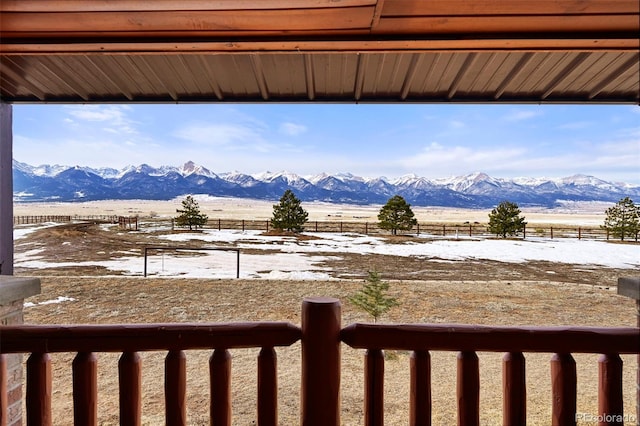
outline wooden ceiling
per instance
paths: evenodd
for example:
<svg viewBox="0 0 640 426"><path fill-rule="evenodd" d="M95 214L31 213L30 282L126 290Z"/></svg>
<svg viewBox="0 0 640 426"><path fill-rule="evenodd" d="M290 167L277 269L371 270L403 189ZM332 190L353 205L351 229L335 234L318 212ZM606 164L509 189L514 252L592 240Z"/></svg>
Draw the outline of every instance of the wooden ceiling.
<svg viewBox="0 0 640 426"><path fill-rule="evenodd" d="M634 0L202 0L1 0L0 5L0 96L3 103L91 102L344 102L605 103L640 103L640 1Z"/></svg>

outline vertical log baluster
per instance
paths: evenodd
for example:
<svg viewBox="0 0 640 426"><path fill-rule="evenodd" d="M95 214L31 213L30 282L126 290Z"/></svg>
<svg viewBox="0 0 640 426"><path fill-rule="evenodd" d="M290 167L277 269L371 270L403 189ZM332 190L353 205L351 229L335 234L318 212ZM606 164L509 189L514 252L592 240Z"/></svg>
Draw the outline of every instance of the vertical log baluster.
<svg viewBox="0 0 640 426"><path fill-rule="evenodd" d="M366 351L365 360L365 425L370 426L382 426L384 423L384 407L383 403L384 381L384 355L382 350L378 349L370 349Z"/></svg>
<svg viewBox="0 0 640 426"><path fill-rule="evenodd" d="M431 374L430 355L428 351L415 351L411 354L410 363L410 426L416 426L421 425L430 426L432 417L431 410Z"/></svg>
<svg viewBox="0 0 640 426"><path fill-rule="evenodd" d="M231 356L229 351L225 349L215 349L209 361L210 373L210 416L211 424L215 426L231 426Z"/></svg>
<svg viewBox="0 0 640 426"><path fill-rule="evenodd" d="M28 408L27 413L27 424L31 425L48 426L52 425L51 406L52 383L50 355L47 353L32 353L27 360L27 376L26 403Z"/></svg>
<svg viewBox="0 0 640 426"><path fill-rule="evenodd" d="M302 306L301 325L302 332L301 397L301 426L340 426L340 363L341 359L340 352L341 308L340 300L331 298L313 297L304 299Z"/></svg>
<svg viewBox="0 0 640 426"><path fill-rule="evenodd" d="M141 426L141 356L136 352L126 352L121 355L118 365L119 375L119 394L120 416L120 426Z"/></svg>
<svg viewBox="0 0 640 426"><path fill-rule="evenodd" d="M571 354L554 354L551 359L552 404L552 426L564 426L576 424L576 401L577 387L576 366L575 361Z"/></svg>
<svg viewBox="0 0 640 426"><path fill-rule="evenodd" d="M97 425L97 358L94 352L78 352L72 363L74 422L75 425L86 426Z"/></svg>
<svg viewBox="0 0 640 426"><path fill-rule="evenodd" d="M166 426L186 426L186 356L183 350L170 350L165 360L165 399L166 421Z"/></svg>
<svg viewBox="0 0 640 426"><path fill-rule="evenodd" d="M277 358L275 350L271 347L261 349L258 359L258 400L257 404L258 410L258 425L263 426L275 426L278 424L277 407Z"/></svg>
<svg viewBox="0 0 640 426"><path fill-rule="evenodd" d="M6 426L8 422L8 406L7 367L7 355L3 354L0 354L0 426Z"/></svg>
<svg viewBox="0 0 640 426"><path fill-rule="evenodd" d="M622 379L622 360L618 354L606 354L600 356L598 360L599 380L598 396L599 416L602 421L598 424L602 426L606 425L611 426L623 425L623 402Z"/></svg>
<svg viewBox="0 0 640 426"><path fill-rule="evenodd" d="M479 376L479 361L476 353L472 351L463 351L458 354L457 359L457 387L458 409L458 424L461 426L475 426L479 425L479 391L480 387Z"/></svg>
<svg viewBox="0 0 640 426"><path fill-rule="evenodd" d="M503 358L503 426L519 425L523 426L526 425L526 391L525 368L525 358L521 352L511 352L505 354Z"/></svg>

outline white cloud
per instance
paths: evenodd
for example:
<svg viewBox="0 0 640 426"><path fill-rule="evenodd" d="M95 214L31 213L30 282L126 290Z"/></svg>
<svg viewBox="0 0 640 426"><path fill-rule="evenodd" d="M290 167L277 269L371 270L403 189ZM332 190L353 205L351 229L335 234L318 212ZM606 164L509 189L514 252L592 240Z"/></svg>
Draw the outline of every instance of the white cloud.
<svg viewBox="0 0 640 426"><path fill-rule="evenodd" d="M543 115L543 111L521 110L515 110L506 115L504 118L507 121L520 121L527 120Z"/></svg>
<svg viewBox="0 0 640 426"><path fill-rule="evenodd" d="M285 122L280 125L279 130L283 134L291 136L296 136L306 132L307 128L306 126L290 122Z"/></svg>
<svg viewBox="0 0 640 426"><path fill-rule="evenodd" d="M399 159L402 166L409 170L429 170L431 175L436 171L436 174L445 175L456 173L461 170L488 170L496 164L512 162L521 158L525 155L526 151L524 148L504 148L494 147L484 150L461 146L444 146L434 142L429 145L419 152L413 155Z"/></svg>
<svg viewBox="0 0 640 426"><path fill-rule="evenodd" d="M105 132L116 135L127 134L137 134L138 132L136 128L137 122L130 118L131 107L124 105L84 105L80 106L69 106L65 109L68 113L70 117L65 118L64 122L68 124L76 130L82 131L84 129L91 128L95 132L97 122L105 124L99 129Z"/></svg>
<svg viewBox="0 0 640 426"><path fill-rule="evenodd" d="M253 127L237 124L201 123L203 124L191 124L178 130L174 134L175 137L195 143L216 146L232 145L237 143L252 144L262 141L262 136Z"/></svg>
<svg viewBox="0 0 640 426"><path fill-rule="evenodd" d="M67 107L68 113L72 116L79 120L94 122L102 122L106 121L119 122L127 120L126 113L132 109L126 105L83 105L81 106L71 106Z"/></svg>

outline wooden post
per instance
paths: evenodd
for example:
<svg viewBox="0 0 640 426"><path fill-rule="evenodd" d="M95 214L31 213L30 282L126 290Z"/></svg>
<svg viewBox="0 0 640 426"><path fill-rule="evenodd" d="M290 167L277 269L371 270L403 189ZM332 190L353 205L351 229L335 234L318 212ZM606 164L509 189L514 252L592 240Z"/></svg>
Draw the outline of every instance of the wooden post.
<svg viewBox="0 0 640 426"><path fill-rule="evenodd" d="M229 351L225 349L215 349L210 359L210 421L212 425L231 426L231 355Z"/></svg>
<svg viewBox="0 0 640 426"><path fill-rule="evenodd" d="M617 426L623 426L623 403L622 380L622 361L618 354L606 354L600 356L598 360L599 377L598 396L598 414L601 419L600 425Z"/></svg>
<svg viewBox="0 0 640 426"><path fill-rule="evenodd" d="M378 349L367 349L365 359L365 385L364 424L367 426L383 426L384 422L384 406L383 402L384 386L384 355L382 350Z"/></svg>
<svg viewBox="0 0 640 426"><path fill-rule="evenodd" d="M463 351L458 354L457 359L457 388L458 410L458 425L463 426L479 426L479 393L480 389L479 372L479 361L476 353L472 351Z"/></svg>
<svg viewBox="0 0 640 426"><path fill-rule="evenodd" d="M617 293L620 295L634 299L636 303L636 316L637 326L640 330L640 277L624 277L618 278ZM636 418L639 423L640 421L640 354L637 355L636 390Z"/></svg>
<svg viewBox="0 0 640 426"><path fill-rule="evenodd" d="M278 425L277 379L277 358L275 350L271 347L266 347L261 349L258 359L258 388L257 411L258 425L263 426L274 426Z"/></svg>
<svg viewBox="0 0 640 426"><path fill-rule="evenodd" d="M551 364L552 402L552 426L576 425L576 399L577 389L576 364L571 354L556 354L552 355Z"/></svg>
<svg viewBox="0 0 640 426"><path fill-rule="evenodd" d="M526 426L526 397L525 374L525 360L522 352L511 352L505 354L503 358L503 426L518 425Z"/></svg>
<svg viewBox="0 0 640 426"><path fill-rule="evenodd" d="M77 354L72 363L72 367L74 422L75 425L84 425L89 426L98 424L97 415L98 400L97 383L97 358L94 352L81 352Z"/></svg>
<svg viewBox="0 0 640 426"><path fill-rule="evenodd" d="M301 324L302 332L302 352L301 417L303 426L338 426L340 422L340 351L341 305L338 299L323 297L314 297L304 299L302 306Z"/></svg>
<svg viewBox="0 0 640 426"><path fill-rule="evenodd" d="M410 417L409 426L416 426L423 425L427 426L431 425L431 410L432 406L431 387L431 358L428 351L415 351L411 354L410 363Z"/></svg>
<svg viewBox="0 0 640 426"><path fill-rule="evenodd" d="M12 105L0 102L0 275L13 275L13 257L14 253L13 244L13 184L12 161L12 145L13 141L12 118Z"/></svg>
<svg viewBox="0 0 640 426"><path fill-rule="evenodd" d="M141 426L141 420L141 356L136 352L126 352L121 355L118 365L119 377L120 425L125 426Z"/></svg>
<svg viewBox="0 0 640 426"><path fill-rule="evenodd" d="M52 381L50 357L48 353L32 353L27 361L26 401L29 408L27 411L27 425L51 426L52 422L51 409Z"/></svg>
<svg viewBox="0 0 640 426"><path fill-rule="evenodd" d="M165 400L166 422L166 426L183 426L187 424L186 413L186 356L184 352L180 350L170 350L165 359Z"/></svg>

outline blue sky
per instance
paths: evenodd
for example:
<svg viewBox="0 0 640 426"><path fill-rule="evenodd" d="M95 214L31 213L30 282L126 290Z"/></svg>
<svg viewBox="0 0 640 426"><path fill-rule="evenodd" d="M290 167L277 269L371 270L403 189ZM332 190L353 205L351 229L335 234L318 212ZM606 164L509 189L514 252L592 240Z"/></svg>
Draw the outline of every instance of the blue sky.
<svg viewBox="0 0 640 426"><path fill-rule="evenodd" d="M177 166L191 160L217 173L238 171L250 174L285 170L302 175L348 172L365 177L384 176L391 179L411 173L428 178L439 178L481 171L498 178L526 177L563 177L575 174L589 174L606 180L640 184L640 107L632 105L466 105L422 104L397 105L365 104L165 104L161 105L14 105L14 159L31 165L52 164L121 168L128 165Z"/></svg>

